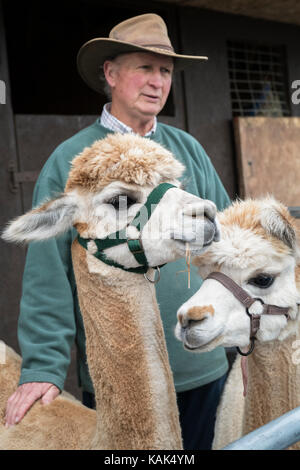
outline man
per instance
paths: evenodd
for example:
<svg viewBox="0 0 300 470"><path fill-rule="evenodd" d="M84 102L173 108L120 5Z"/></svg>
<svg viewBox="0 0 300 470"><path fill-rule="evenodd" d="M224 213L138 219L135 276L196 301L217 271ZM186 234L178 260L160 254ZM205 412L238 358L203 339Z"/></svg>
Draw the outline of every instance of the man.
<svg viewBox="0 0 300 470"><path fill-rule="evenodd" d="M35 188L33 201L34 205L57 192L63 191L70 167L71 160L87 146L111 132L133 132L154 140L165 146L185 165L188 182L186 189L192 193L214 201L220 210L229 204L229 199L209 159L198 142L186 133L178 129L158 123L156 117L163 107L170 91L174 66L179 68L206 58L179 55L174 52L167 34L166 25L158 15L148 14L132 18L117 25L111 32L109 38L98 38L88 42L80 50L78 56L78 68L83 80L96 91L101 91L99 71L102 64L105 78L111 92L112 102L105 106L100 117L95 123L61 144L46 162ZM49 403L62 391L70 359L70 348L75 338L78 350L78 368L79 382L83 389L84 404L93 407L93 389L86 363L84 330L77 299L75 282L72 267L70 246L75 235L75 231L55 240L41 243L33 243L29 246L24 275L18 335L23 359L19 388L8 400L6 422L8 426L18 423L35 401L41 397L43 403ZM185 269L184 259L164 267L157 291L166 337L167 345L177 393L185 449L210 449L213 432L214 416L228 367L224 350L220 348L210 353L196 355L183 350L182 346L175 338L173 333L176 322L176 312L179 306L199 288L201 281L194 271L189 291L182 275L176 276L177 272Z"/></svg>

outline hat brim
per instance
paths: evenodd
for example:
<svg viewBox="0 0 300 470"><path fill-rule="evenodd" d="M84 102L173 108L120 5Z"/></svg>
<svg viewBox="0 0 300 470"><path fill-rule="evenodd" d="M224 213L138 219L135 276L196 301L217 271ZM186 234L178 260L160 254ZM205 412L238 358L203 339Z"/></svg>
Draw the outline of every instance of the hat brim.
<svg viewBox="0 0 300 470"><path fill-rule="evenodd" d="M155 53L173 58L176 69L182 70L198 61L204 61L209 58L205 56L198 56L182 55L162 49L153 47L146 47L138 46L118 40L105 38L97 38L89 41L82 46L77 55L77 65L79 73L88 86L97 92L103 93L103 85L99 79L100 73L100 67L106 59L117 56L119 54L133 52L150 52Z"/></svg>

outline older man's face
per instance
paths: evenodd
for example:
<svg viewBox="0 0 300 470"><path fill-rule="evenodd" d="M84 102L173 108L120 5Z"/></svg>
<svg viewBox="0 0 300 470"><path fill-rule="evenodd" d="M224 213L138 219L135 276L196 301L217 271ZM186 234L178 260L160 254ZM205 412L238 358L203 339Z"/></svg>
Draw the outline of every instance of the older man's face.
<svg viewBox="0 0 300 470"><path fill-rule="evenodd" d="M137 116L150 118L157 115L163 107L167 99L171 87L173 67L173 59L162 55L138 52L138 53L123 54L116 59L112 65L110 77L110 83L112 90L113 103L129 114L134 114Z"/></svg>

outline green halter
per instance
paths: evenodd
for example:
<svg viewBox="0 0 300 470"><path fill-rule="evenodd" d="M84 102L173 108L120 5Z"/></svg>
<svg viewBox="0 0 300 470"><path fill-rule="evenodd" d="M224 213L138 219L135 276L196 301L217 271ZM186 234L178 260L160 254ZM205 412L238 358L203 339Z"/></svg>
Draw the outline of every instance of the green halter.
<svg viewBox="0 0 300 470"><path fill-rule="evenodd" d="M152 213L152 205L157 205L166 192L166 191L177 186L167 183L162 183L154 189L149 195L145 204L136 215L132 222L126 227L115 233L110 235L104 239L90 239L82 238L78 235L77 240L86 250L89 241L94 241L96 244L98 249L94 256L108 265L122 269L129 272L145 274L149 267L148 262L143 249L142 244L140 239L132 239L134 240L127 239L126 232L126 228L130 226L135 226L140 232L149 219ZM105 249L119 245L126 242L129 248L136 260L141 266L134 268L127 268L109 259L103 252ZM147 215L143 220L138 222L142 209L146 207ZM158 267L164 266L163 264Z"/></svg>

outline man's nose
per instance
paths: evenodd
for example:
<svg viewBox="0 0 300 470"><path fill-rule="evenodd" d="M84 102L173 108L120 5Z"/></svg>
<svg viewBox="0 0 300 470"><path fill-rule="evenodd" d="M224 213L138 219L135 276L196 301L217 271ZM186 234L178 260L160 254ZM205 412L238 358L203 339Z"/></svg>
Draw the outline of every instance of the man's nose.
<svg viewBox="0 0 300 470"><path fill-rule="evenodd" d="M149 84L154 87L156 88L160 88L163 86L163 82L161 74L159 71L152 73L149 79Z"/></svg>

